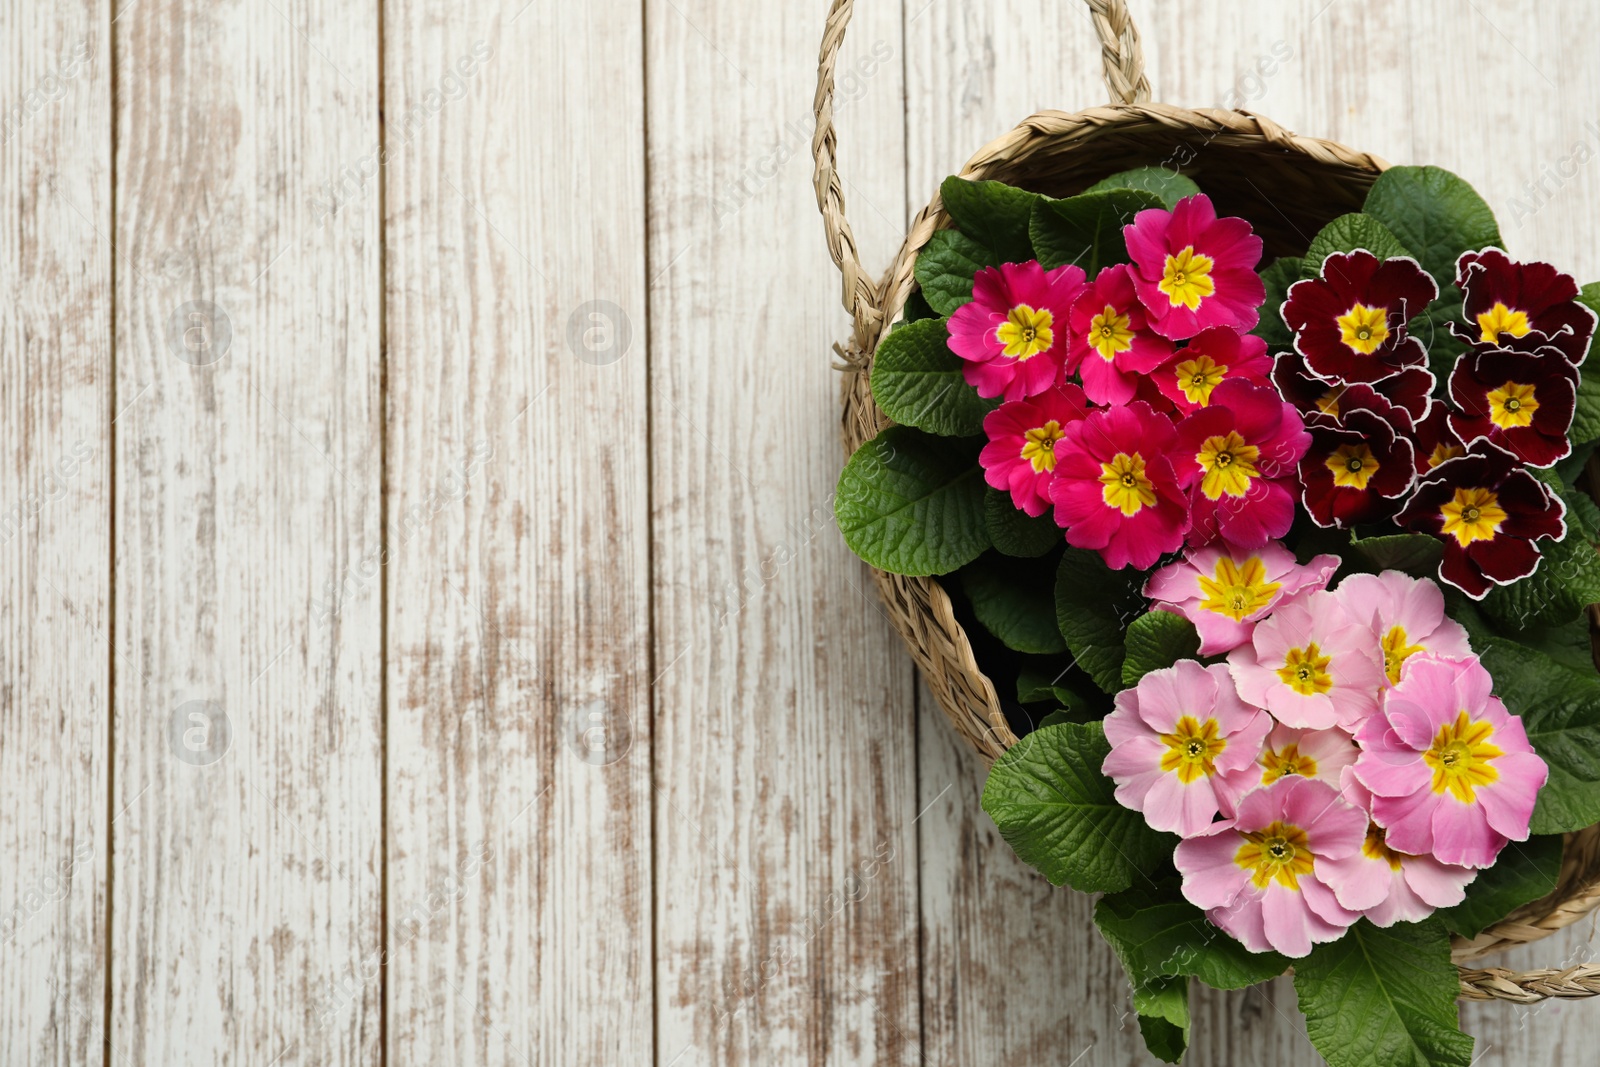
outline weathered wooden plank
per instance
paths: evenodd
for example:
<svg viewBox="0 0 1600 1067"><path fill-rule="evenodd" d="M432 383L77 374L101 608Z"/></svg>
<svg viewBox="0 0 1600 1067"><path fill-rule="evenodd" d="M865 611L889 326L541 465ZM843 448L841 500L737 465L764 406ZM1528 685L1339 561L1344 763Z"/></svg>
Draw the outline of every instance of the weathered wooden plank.
<svg viewBox="0 0 1600 1067"><path fill-rule="evenodd" d="M656 0L648 4L653 487L657 746L656 858L659 1064L902 1064L918 1062L918 963L911 671L865 577L832 526L832 492L839 468L838 385L830 348L846 331L811 192L811 102L824 5L751 6L732 0ZM901 240L904 217L899 4L861 4L840 64L842 158L852 219L868 260L880 268Z"/></svg>
<svg viewBox="0 0 1600 1067"><path fill-rule="evenodd" d="M378 142L378 15L370 5L294 0L221 8L191 0L139 0L117 17L117 378L115 536L115 798L110 1049L114 1063L377 1063L381 988L368 964L381 953L381 623L377 587L360 567L380 542L380 240L375 202L346 211L331 226L318 210L319 184Z"/></svg>
<svg viewBox="0 0 1600 1067"><path fill-rule="evenodd" d="M111 76L106 54L109 16L101 3L0 3L0 30L8 56L0 66L0 258L0 423L6 427L0 458L0 813L0 1063L69 1065L100 1062L104 1031L107 857L110 657L109 426L111 418Z"/></svg>
<svg viewBox="0 0 1600 1067"><path fill-rule="evenodd" d="M388 118L389 558L389 1063L647 1064L652 1054L648 413L646 391L644 92L641 7L636 3L490 5L470 8L446 0L393 0L385 5L385 105Z"/></svg>

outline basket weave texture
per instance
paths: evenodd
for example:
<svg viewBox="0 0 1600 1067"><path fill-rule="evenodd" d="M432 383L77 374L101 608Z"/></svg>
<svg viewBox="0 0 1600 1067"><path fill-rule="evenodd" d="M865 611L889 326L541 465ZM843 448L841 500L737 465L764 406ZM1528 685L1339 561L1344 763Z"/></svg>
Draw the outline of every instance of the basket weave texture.
<svg viewBox="0 0 1600 1067"><path fill-rule="evenodd" d="M1242 111L1182 108L1151 102L1138 37L1124 0L1085 0L1101 43L1101 60L1113 104L1072 113L1041 111L976 152L959 172L964 179L994 179L1054 197L1069 196L1114 173L1152 164L1179 167L1203 187L1221 214L1247 217L1265 241L1265 259L1300 253L1327 221L1359 208L1386 161L1333 142L1296 135L1265 117ZM855 0L834 0L824 30L815 100L814 183L831 256L843 275L843 303L854 323L850 343L835 346L843 373L843 438L848 453L892 423L871 398L869 379L872 356L914 289L914 262L935 231L951 224L937 195L919 211L884 277L875 279L862 267L845 211L833 118L834 67ZM992 761L1016 741L990 679L984 675L944 588L934 579L872 571L888 613L950 723L986 759ZM1568 835L1557 888L1470 940L1456 938L1453 955L1458 964L1544 938L1589 914L1600 902L1600 825ZM1525 1002L1600 995L1600 965L1582 963L1561 968L1529 971L1461 968L1461 997Z"/></svg>

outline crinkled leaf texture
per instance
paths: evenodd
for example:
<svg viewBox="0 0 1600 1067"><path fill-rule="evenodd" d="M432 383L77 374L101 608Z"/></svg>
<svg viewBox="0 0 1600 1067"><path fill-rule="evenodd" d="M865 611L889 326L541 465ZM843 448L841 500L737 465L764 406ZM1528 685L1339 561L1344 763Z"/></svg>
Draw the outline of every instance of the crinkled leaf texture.
<svg viewBox="0 0 1600 1067"><path fill-rule="evenodd" d="M948 333L944 320L929 319L913 322L891 333L881 344L871 366L870 385L874 400L893 421L938 435L964 437L983 433L983 417L998 406L999 401L982 398L963 376L964 361L948 348Z"/></svg>
<svg viewBox="0 0 1600 1067"><path fill-rule="evenodd" d="M835 517L846 543L859 558L879 569L905 575L941 575L961 568L990 547L983 509L984 481L976 459L982 440L934 437L909 427L891 426L861 446L851 458L840 475L835 501Z"/></svg>
<svg viewBox="0 0 1600 1067"><path fill-rule="evenodd" d="M1082 892L1112 892L1127 888L1135 878L1170 857L1177 839L1149 828L1142 815L1116 802L1113 783L1100 770L1110 748L1099 722L1080 725L1068 723L1038 729L1023 737L995 763L984 788L982 805L1018 856L1041 871L1055 885L1067 884Z"/></svg>
<svg viewBox="0 0 1600 1067"><path fill-rule="evenodd" d="M1296 962L1294 983L1311 1042L1331 1067L1469 1067L1474 1039L1460 1031L1456 1000L1460 990L1458 971L1451 961L1449 936L1441 922L1431 918L1420 923L1400 923L1384 930L1363 919L1337 940L1315 947L1309 956Z"/></svg>

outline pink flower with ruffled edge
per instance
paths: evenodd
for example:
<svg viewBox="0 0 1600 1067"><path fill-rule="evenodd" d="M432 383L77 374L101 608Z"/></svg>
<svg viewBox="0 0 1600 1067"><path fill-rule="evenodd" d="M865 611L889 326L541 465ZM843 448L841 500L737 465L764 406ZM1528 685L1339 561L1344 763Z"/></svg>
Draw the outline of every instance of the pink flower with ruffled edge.
<svg viewBox="0 0 1600 1067"><path fill-rule="evenodd" d="M975 275L973 300L959 307L948 319L949 348L965 361L964 378L984 397L1002 396L1008 402L1035 395L1058 383L1068 350L1068 315L1072 302L1086 286L1084 271L1071 263L1047 272L1037 261L982 269Z"/></svg>
<svg viewBox="0 0 1600 1067"><path fill-rule="evenodd" d="M1264 244L1245 219L1233 217L1218 218L1209 197L1199 194L1179 200L1172 210L1152 209L1139 212L1124 232L1128 252L1137 269L1134 277L1140 300L1149 312L1152 329L1173 341L1188 338L1211 326L1229 326L1245 333L1255 328L1265 296L1264 284L1256 272Z"/></svg>
<svg viewBox="0 0 1600 1067"><path fill-rule="evenodd" d="M1345 768L1352 766L1360 753L1351 734L1337 728L1322 730L1306 730L1277 723L1267 737L1257 760L1259 778L1255 784L1258 788L1268 786L1281 779L1297 776L1321 781L1337 789L1341 789L1341 776Z"/></svg>
<svg viewBox="0 0 1600 1067"><path fill-rule="evenodd" d="M1233 328L1219 326L1203 330L1149 375L1159 390L1184 416L1209 405L1214 389L1225 380L1239 378L1263 386L1271 386L1272 360L1267 354L1267 342L1254 334L1242 334Z"/></svg>
<svg viewBox="0 0 1600 1067"><path fill-rule="evenodd" d="M1201 640L1199 655L1208 656L1228 652L1249 640L1256 623L1294 595L1323 589L1341 562L1336 555L1319 555L1305 565L1297 564L1294 555L1276 541L1254 549L1244 549L1222 541L1208 546L1188 550L1184 559L1160 568L1149 577L1143 594L1155 601L1154 608L1182 615L1195 624Z"/></svg>
<svg viewBox="0 0 1600 1067"><path fill-rule="evenodd" d="M1077 385L1067 384L1041 393L1029 399L1005 403L984 417L983 428L990 441L979 454L987 483L997 490L1009 492L1015 506L1031 516L1040 516L1051 507L1049 488L1057 463L1055 447L1065 437L1067 426L1086 417L1089 406L1082 390Z"/></svg>
<svg viewBox="0 0 1600 1067"><path fill-rule="evenodd" d="M1454 657L1469 657L1472 652L1466 631L1460 624L1446 617L1443 592L1437 584L1426 578L1415 578L1398 571L1385 571L1378 575L1362 574L1352 575L1342 580L1334 595L1354 617L1371 620L1370 625L1380 644L1387 681L1392 685L1399 681L1403 664L1412 654L1425 653Z"/></svg>
<svg viewBox="0 0 1600 1067"><path fill-rule="evenodd" d="M1097 550L1110 568L1150 568L1163 554L1180 548L1187 526L1186 508L1168 456L1176 434L1170 420L1137 401L1123 407L1097 410L1069 427L1063 442L1056 446L1056 473L1050 487L1056 523L1066 529L1066 541L1077 547Z"/></svg>
<svg viewBox="0 0 1600 1067"><path fill-rule="evenodd" d="M1268 710L1281 722L1298 728L1323 729L1335 726L1352 731L1377 710L1379 693L1386 683L1379 644L1366 619L1351 614L1332 592L1313 592L1279 608L1255 627L1250 643L1229 652L1228 662L1242 699Z"/></svg>
<svg viewBox="0 0 1600 1067"><path fill-rule="evenodd" d="M1368 821L1365 813L1345 802L1335 788L1318 780L1290 777L1243 796L1235 819L1214 824L1177 845L1174 861L1183 878L1182 890L1188 901L1207 911L1208 919L1255 952L1274 950L1295 958L1307 956L1313 945L1337 939L1360 915L1341 906L1321 874L1326 865L1360 850Z"/></svg>
<svg viewBox="0 0 1600 1067"><path fill-rule="evenodd" d="M1102 269L1085 291L1075 300L1069 313L1070 343L1065 369L1066 374L1079 373L1086 395L1097 404L1123 405L1134 398L1137 381L1171 356L1172 343L1148 329L1146 313L1137 296L1131 269L1124 263Z"/></svg>
<svg viewBox="0 0 1600 1067"><path fill-rule="evenodd" d="M1214 388L1209 405L1179 422L1173 460L1180 487L1190 491L1191 542L1200 544L1221 538L1244 547L1255 547L1286 534L1293 523L1298 486L1296 467L1312 442L1299 412L1271 387L1256 385L1242 379L1229 379Z"/></svg>
<svg viewBox="0 0 1600 1067"><path fill-rule="evenodd" d="M1430 854L1445 864L1476 868L1491 866L1507 840L1526 840L1537 794L1549 776L1546 764L1533 751L1520 718L1508 713L1502 702L1491 694L1492 679L1476 657L1460 658L1418 655L1405 662L1399 683L1386 694L1381 713L1368 720L1355 734L1363 753L1353 768L1356 779L1373 793L1372 820L1385 829L1388 847L1414 855Z"/></svg>
<svg viewBox="0 0 1600 1067"><path fill-rule="evenodd" d="M1253 782L1255 756L1272 723L1268 715L1239 701L1227 669L1219 665L1205 667L1192 660L1180 660L1173 667L1150 672L1134 687L1118 693L1113 711L1104 721L1105 736L1112 747L1101 768L1116 784L1116 799L1124 806L1142 813L1153 828L1186 836L1201 832L1220 813L1231 814L1236 797Z"/></svg>
<svg viewBox="0 0 1600 1067"><path fill-rule="evenodd" d="M1384 829L1370 821L1362 847L1346 858L1325 861L1318 867L1324 882L1333 889L1338 902L1347 909L1360 912L1377 926L1387 927L1399 922L1419 922L1438 908L1456 906L1465 898L1465 887L1477 877L1476 869L1447 865L1428 855L1418 856L1398 852L1388 846ZM1370 809L1371 795L1348 771L1344 774L1345 798L1364 810Z"/></svg>

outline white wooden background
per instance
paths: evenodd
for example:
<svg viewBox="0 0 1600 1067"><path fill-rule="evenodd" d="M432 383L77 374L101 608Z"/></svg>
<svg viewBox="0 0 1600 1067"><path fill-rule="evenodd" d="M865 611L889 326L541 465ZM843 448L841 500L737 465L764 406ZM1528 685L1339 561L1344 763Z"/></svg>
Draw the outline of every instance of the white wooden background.
<svg viewBox="0 0 1600 1067"><path fill-rule="evenodd" d="M983 770L941 721L829 518L839 452L830 343L846 331L810 190L811 89L825 3L734 0L0 0L0 921L0 1064L1114 1065L1146 1063L1116 963L1091 928L1089 899L1052 889L1013 858L977 805ZM1257 109L1290 128L1463 174L1491 200L1512 249L1600 279L1600 10L1586 0L1133 0L1158 100ZM869 262L886 265L911 214L970 152L1032 111L1104 100L1088 16L1073 0L861 0L840 67L842 157L852 221ZM1264 991L1198 995L1192 1064L1221 1067L1315 1063L1283 980ZM1600 1004L1466 1008L1485 1066L1588 1062L1600 1032ZM1508 961L1548 966L1589 956L1590 922Z"/></svg>

